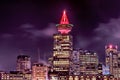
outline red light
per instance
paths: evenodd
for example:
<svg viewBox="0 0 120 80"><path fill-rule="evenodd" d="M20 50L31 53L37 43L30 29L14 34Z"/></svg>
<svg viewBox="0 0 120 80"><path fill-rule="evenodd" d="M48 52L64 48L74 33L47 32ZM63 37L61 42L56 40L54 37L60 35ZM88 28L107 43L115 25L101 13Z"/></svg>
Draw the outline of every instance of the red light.
<svg viewBox="0 0 120 80"><path fill-rule="evenodd" d="M68 17L67 19L66 11L64 9L63 13L60 23L61 24L69 24Z"/></svg>
<svg viewBox="0 0 120 80"><path fill-rule="evenodd" d="M58 31L62 34L68 34L71 30L73 25L69 24L69 21L66 14L66 11L64 9L63 14L60 22L61 23L55 26L58 26Z"/></svg>

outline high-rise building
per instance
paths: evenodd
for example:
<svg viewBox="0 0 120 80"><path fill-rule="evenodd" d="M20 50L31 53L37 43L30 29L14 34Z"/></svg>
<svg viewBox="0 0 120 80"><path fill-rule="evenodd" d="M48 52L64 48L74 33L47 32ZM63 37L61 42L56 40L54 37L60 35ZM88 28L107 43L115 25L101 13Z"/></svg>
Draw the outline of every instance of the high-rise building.
<svg viewBox="0 0 120 80"><path fill-rule="evenodd" d="M70 61L71 60L70 70L69 74L72 75L80 75L80 59L79 58L80 54L78 50L73 50L71 57Z"/></svg>
<svg viewBox="0 0 120 80"><path fill-rule="evenodd" d="M61 76L59 77L63 80L65 79L65 75L69 75L70 60L70 56L72 52L72 37L69 33L71 30L73 25L71 23L70 25L67 17L66 12L67 11L64 11L61 19L60 24L58 24L56 25L59 33L58 34L54 34L54 40L53 55L53 62L52 60L53 70L59 73L57 74Z"/></svg>
<svg viewBox="0 0 120 80"><path fill-rule="evenodd" d="M90 51L85 50L85 51L80 50L80 57L79 55L80 59L79 57L80 61L80 74L87 74L94 75L98 74L98 63L99 65L98 57L97 53Z"/></svg>
<svg viewBox="0 0 120 80"><path fill-rule="evenodd" d="M71 59L70 71L70 75L95 75L99 74L102 75L102 63L99 63L98 56L96 52L86 50L78 49L79 50L74 50L73 52L70 61Z"/></svg>
<svg viewBox="0 0 120 80"><path fill-rule="evenodd" d="M32 67L32 80L48 80L48 66L42 63L35 63Z"/></svg>
<svg viewBox="0 0 120 80"><path fill-rule="evenodd" d="M29 72L31 69L31 60L30 56L24 55L21 55L17 56L17 68L16 66L17 71L20 71L24 73Z"/></svg>
<svg viewBox="0 0 120 80"><path fill-rule="evenodd" d="M115 75L113 76L117 78L118 76L118 55L117 46L113 45L107 45L106 47L105 45L106 53L106 66L109 66L109 70L110 74Z"/></svg>

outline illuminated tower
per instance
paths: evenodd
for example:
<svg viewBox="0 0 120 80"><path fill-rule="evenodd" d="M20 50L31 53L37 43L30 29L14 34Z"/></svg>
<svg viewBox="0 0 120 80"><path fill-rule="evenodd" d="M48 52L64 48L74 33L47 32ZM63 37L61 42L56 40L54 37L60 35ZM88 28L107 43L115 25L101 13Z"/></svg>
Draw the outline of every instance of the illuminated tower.
<svg viewBox="0 0 120 80"><path fill-rule="evenodd" d="M19 55L17 58L17 71L20 71L24 73L29 72L31 69L31 61L30 56L24 55Z"/></svg>
<svg viewBox="0 0 120 80"><path fill-rule="evenodd" d="M73 25L71 23L70 25L67 17L66 12L67 11L63 11L63 14L61 19L60 24L58 24L56 25L59 33L58 34L54 34L53 38L54 37L53 55L53 70L59 73L57 74L60 75L62 79L63 79L62 77L66 76L64 75L69 75L70 58L70 56L72 52L72 37L69 33L71 30ZM63 76L61 76L62 74Z"/></svg>
<svg viewBox="0 0 120 80"><path fill-rule="evenodd" d="M110 75L111 74L115 76L116 78L118 74L118 69L117 71L118 67L118 56L117 51L118 53L117 48L117 46L111 45L107 45L109 46L105 46L106 52L106 66L110 67L109 68Z"/></svg>
<svg viewBox="0 0 120 80"><path fill-rule="evenodd" d="M69 21L66 14L66 11L63 11L63 14L61 19L60 24L55 25L58 27L58 31L61 33L59 34L66 35L64 34L68 35L71 30L73 26L72 24L69 24Z"/></svg>

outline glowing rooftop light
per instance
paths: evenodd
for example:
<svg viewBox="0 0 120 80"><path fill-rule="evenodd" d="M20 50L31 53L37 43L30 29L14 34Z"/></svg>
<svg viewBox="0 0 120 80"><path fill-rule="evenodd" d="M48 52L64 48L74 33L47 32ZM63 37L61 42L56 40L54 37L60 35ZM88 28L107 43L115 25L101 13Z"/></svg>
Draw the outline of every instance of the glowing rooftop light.
<svg viewBox="0 0 120 80"><path fill-rule="evenodd" d="M61 21L60 19L60 24L58 24L56 25L58 29L58 31L62 34L68 34L71 30L73 26L72 24L69 24L69 21L66 14L66 11L64 9L62 16Z"/></svg>
<svg viewBox="0 0 120 80"><path fill-rule="evenodd" d="M69 24L68 17L67 19L66 11L64 9L63 13L60 23L61 24Z"/></svg>
<svg viewBox="0 0 120 80"><path fill-rule="evenodd" d="M63 12L65 16L66 12L66 11L64 10Z"/></svg>
<svg viewBox="0 0 120 80"><path fill-rule="evenodd" d="M111 50L113 46L111 45L109 45L109 47Z"/></svg>

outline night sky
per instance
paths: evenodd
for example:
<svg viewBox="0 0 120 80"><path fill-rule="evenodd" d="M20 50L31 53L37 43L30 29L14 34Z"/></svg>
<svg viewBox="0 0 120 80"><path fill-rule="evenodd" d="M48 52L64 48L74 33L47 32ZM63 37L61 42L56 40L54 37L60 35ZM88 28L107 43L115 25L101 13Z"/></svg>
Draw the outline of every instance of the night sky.
<svg viewBox="0 0 120 80"><path fill-rule="evenodd" d="M15 70L16 64L16 57L21 54L31 55L32 62L37 62L38 58L37 50L40 49L40 56L42 60L46 60L49 58L48 57L52 56L53 40L52 35L58 32L55 25L59 23L62 15L62 11L65 9L67 13L70 23L74 25L74 26L71 33L73 36L73 46L78 49L80 48L85 50L86 49L94 51L98 53L100 60L100 61L104 62L105 54L104 49L106 44L113 44L118 45L119 48L120 46L120 0L75 0L46 0L32 1L28 1L26 0L22 1L17 0L17 2L10 0L11 1L6 1L4 0L4 2L0 1L0 70Z"/></svg>

